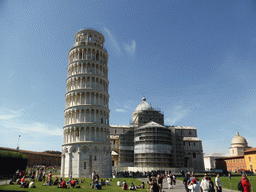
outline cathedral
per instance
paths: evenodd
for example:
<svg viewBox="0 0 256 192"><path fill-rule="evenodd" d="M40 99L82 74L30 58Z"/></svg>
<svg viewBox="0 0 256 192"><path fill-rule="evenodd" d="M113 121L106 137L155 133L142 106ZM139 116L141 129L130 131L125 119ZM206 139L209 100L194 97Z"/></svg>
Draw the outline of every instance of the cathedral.
<svg viewBox="0 0 256 192"><path fill-rule="evenodd" d="M145 97L143 97L142 102L137 107L133 113L132 125L110 125L110 137L112 153L112 166L114 170L145 171L171 169L175 172L182 170L204 171L202 141L197 136L197 129L192 126L168 126L164 125L164 114L160 111L156 110L147 102Z"/></svg>

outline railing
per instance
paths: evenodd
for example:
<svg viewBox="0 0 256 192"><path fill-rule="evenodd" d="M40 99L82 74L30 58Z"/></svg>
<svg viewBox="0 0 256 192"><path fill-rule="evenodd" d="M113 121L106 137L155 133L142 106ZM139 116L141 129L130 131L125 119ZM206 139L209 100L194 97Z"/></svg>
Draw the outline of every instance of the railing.
<svg viewBox="0 0 256 192"><path fill-rule="evenodd" d="M107 49L99 44L98 44L91 42L77 42L73 44L70 49L72 49L74 47L82 45L93 45L93 46L101 48L107 52Z"/></svg>

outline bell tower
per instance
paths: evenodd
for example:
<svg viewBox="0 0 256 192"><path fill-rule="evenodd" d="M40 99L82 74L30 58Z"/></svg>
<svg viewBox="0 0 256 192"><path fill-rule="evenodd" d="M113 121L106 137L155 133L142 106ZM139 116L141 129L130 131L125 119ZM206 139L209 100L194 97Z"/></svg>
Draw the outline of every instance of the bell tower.
<svg viewBox="0 0 256 192"><path fill-rule="evenodd" d="M89 29L77 31L75 38L75 42L68 53L69 59L69 63L67 68L68 76L66 81L67 89L65 96L66 100L66 106L64 111L65 115L65 124L63 128L64 139L62 147L61 172L61 177L69 177L72 175L73 178L90 177L91 173L94 171L104 178L111 177L112 172L111 159L111 150L109 130L109 110L108 106L109 100L108 87L109 83L108 78L108 55L107 51L104 47L105 38L102 34L95 30Z"/></svg>

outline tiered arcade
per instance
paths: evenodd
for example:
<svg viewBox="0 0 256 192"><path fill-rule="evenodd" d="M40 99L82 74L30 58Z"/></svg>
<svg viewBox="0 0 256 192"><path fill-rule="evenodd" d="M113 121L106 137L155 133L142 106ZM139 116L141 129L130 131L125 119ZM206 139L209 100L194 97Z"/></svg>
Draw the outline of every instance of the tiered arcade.
<svg viewBox="0 0 256 192"><path fill-rule="evenodd" d="M75 34L75 43L69 52L69 59L67 85L66 100L65 117L64 136L62 157L61 176L64 177L86 177L90 177L92 171L96 171L101 177L110 177L112 172L111 161L111 153L109 133L109 113L108 104L109 100L108 87L108 52L103 48L105 39L103 35L95 30L88 29L86 30L81 30Z"/></svg>

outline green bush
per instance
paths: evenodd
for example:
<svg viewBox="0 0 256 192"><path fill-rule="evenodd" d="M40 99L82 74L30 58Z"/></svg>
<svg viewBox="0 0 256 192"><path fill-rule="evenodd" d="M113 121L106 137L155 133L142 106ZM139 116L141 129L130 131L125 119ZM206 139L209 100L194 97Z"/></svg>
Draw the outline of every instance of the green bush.
<svg viewBox="0 0 256 192"><path fill-rule="evenodd" d="M4 151L0 151L0 158L3 157L18 158L24 159L28 159L28 157L19 152Z"/></svg>
<svg viewBox="0 0 256 192"><path fill-rule="evenodd" d="M9 177L12 175L14 175L17 169L21 170L25 170L27 165L28 158L26 156L19 152L1 151L0 152L0 161L4 167L1 171L0 176Z"/></svg>

